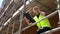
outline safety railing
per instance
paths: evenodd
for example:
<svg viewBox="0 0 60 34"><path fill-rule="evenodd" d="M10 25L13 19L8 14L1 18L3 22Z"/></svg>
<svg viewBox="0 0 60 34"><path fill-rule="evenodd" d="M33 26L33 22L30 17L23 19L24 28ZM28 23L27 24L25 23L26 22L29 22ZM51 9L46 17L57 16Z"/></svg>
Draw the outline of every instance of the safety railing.
<svg viewBox="0 0 60 34"><path fill-rule="evenodd" d="M58 28L55 28L51 30L47 31L41 34L53 34L51 33L56 32L60 30L60 27L56 27Z"/></svg>

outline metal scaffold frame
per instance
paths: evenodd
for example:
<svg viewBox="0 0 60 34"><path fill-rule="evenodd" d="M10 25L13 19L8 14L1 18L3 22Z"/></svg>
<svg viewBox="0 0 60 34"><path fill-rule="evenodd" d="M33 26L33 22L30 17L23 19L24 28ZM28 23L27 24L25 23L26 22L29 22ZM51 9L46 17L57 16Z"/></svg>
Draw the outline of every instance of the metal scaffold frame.
<svg viewBox="0 0 60 34"><path fill-rule="evenodd" d="M9 34L9 31L10 27L9 29L10 25L9 23L7 29L7 34Z"/></svg>
<svg viewBox="0 0 60 34"><path fill-rule="evenodd" d="M9 7L13 2L13 0L11 0L7 7L0 17L0 20L4 14Z"/></svg>
<svg viewBox="0 0 60 34"><path fill-rule="evenodd" d="M59 22L60 20L60 0L57 0L58 4L58 9L59 11L58 10L59 18Z"/></svg>
<svg viewBox="0 0 60 34"><path fill-rule="evenodd" d="M19 34L21 34L22 27L23 17L23 13L25 13L26 4L26 0L23 0L24 9L20 12L20 20L19 18L20 25L19 30Z"/></svg>
<svg viewBox="0 0 60 34"><path fill-rule="evenodd" d="M37 23L47 18L49 18L55 15L55 13L56 15L58 11L60 16L60 11L58 10L57 10L52 13L44 17L38 21ZM36 23L36 22L34 23L30 26L24 27L26 28L21 29L22 21L20 21L20 31L23 31L37 24ZM46 32L44 32L45 34L50 33L54 31L56 31L60 29L60 27L56 28ZM17 15L15 15L11 17L9 21L6 21L8 22L6 23L11 22L12 18L13 18ZM19 11L18 9L19 12L16 14L20 13L20 9ZM23 16L23 11L22 14ZM4 26L6 26L5 24ZM20 17L21 17L21 16L20 15Z"/></svg>
<svg viewBox="0 0 60 34"><path fill-rule="evenodd" d="M12 34L14 34L14 23L11 25L13 25L12 28ZM13 11L12 10L11 17L13 15ZM14 5L15 5L15 4L14 3ZM14 7L14 6L13 5L13 7Z"/></svg>
<svg viewBox="0 0 60 34"><path fill-rule="evenodd" d="M9 4L8 5L5 10L0 17L0 19L2 18L6 11L13 2L13 0L11 0ZM3 25L3 24L2 22L1 24L2 20L0 21L1 25L2 27Z"/></svg>
<svg viewBox="0 0 60 34"><path fill-rule="evenodd" d="M14 20L17 16L18 14L19 16L20 11L22 11L24 7L24 5L22 5L12 16L12 17L7 20L4 24L4 25L0 27L0 32L4 26L5 27L8 23L12 22L12 20ZM34 0L30 0L30 2L28 1L26 1L26 6L31 2L35 1Z"/></svg>

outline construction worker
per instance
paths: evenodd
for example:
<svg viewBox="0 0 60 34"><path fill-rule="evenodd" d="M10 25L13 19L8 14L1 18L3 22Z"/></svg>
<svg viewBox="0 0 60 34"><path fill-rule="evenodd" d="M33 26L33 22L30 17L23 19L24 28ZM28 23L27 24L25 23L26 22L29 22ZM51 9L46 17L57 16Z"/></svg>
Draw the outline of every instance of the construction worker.
<svg viewBox="0 0 60 34"><path fill-rule="evenodd" d="M38 29L37 34L39 34L46 31L51 30L51 26L49 21L48 18L45 19L39 22L38 23L39 19L40 19L46 16L46 13L41 11L40 10L38 7L39 6L35 6L33 9L33 12L37 15L33 18L37 23L38 21L37 25Z"/></svg>
<svg viewBox="0 0 60 34"><path fill-rule="evenodd" d="M45 19L39 22L38 22L41 18L45 17L46 13L41 11L40 10L38 7L39 6L35 6L33 9L33 12L37 15L33 18L37 23L38 21L37 26L38 27L37 34L38 34L42 33L46 31L51 30L50 22L49 22L48 18ZM26 18L26 20L24 21L26 21L28 25L32 25L33 24L29 22L30 20Z"/></svg>

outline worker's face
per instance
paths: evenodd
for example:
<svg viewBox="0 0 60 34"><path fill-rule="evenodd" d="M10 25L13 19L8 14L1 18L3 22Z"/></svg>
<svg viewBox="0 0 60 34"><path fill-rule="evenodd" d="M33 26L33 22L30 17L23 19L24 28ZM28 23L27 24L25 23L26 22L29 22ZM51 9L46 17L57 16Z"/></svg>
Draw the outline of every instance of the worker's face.
<svg viewBox="0 0 60 34"><path fill-rule="evenodd" d="M35 8L34 11L35 14L38 15L40 10L38 9L40 8Z"/></svg>

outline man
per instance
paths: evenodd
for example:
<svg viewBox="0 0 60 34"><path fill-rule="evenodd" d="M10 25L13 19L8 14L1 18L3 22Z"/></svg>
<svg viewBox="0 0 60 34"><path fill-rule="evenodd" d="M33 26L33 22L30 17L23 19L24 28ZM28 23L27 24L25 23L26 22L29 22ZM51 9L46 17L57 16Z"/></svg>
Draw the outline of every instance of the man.
<svg viewBox="0 0 60 34"><path fill-rule="evenodd" d="M42 33L51 29L50 23L47 17L46 19L45 19L39 22L38 22L41 18L45 17L46 13L41 11L40 10L38 7L39 6L36 6L33 8L33 12L37 15L33 18L37 23L38 21L37 25L38 29L37 34L38 34ZM30 20L26 18L27 20L26 21L28 25L31 25L33 23L29 23Z"/></svg>

